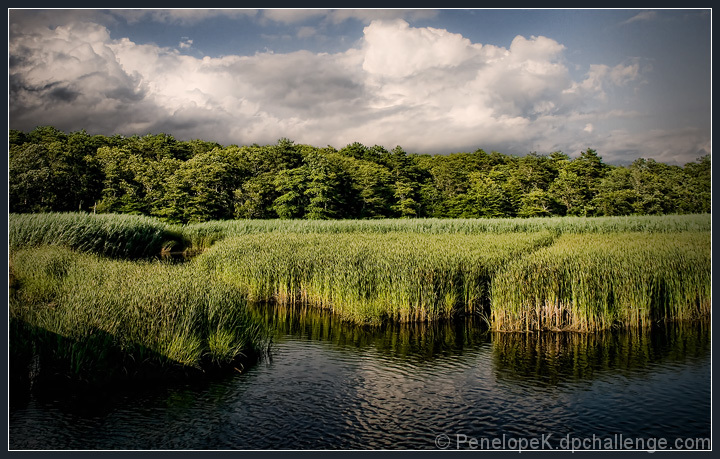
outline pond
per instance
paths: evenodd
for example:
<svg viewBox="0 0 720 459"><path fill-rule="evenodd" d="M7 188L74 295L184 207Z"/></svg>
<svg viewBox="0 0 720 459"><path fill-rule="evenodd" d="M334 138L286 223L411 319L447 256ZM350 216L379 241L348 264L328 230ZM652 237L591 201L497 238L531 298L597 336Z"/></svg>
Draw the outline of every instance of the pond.
<svg viewBox="0 0 720 459"><path fill-rule="evenodd" d="M451 323L395 325L372 328L348 324L326 312L309 309L288 309L265 305L253 312L276 331L270 354L258 363L233 373L188 382L86 390L13 388L9 395L9 449L161 449L165 450L410 449L654 449L669 448L708 449L711 427L711 343L709 322L665 325L649 329L597 334L547 333L526 334L492 333L476 320L461 320Z"/></svg>

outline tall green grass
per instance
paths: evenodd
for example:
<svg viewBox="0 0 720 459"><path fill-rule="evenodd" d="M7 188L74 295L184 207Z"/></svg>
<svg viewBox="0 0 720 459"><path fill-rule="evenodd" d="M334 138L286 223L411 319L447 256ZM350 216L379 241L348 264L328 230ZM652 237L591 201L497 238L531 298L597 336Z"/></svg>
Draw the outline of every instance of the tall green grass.
<svg viewBox="0 0 720 459"><path fill-rule="evenodd" d="M210 310L209 301L227 305L245 301L274 301L284 305L310 304L329 309L358 322L439 320L464 313L484 315L495 330L526 330L545 329L590 331L621 325L643 325L662 320L682 320L710 314L710 215L607 217L564 217L517 219L415 219L318 221L295 220L253 220L219 221L183 226L169 225L147 216L70 214L10 214L9 241L13 263L24 259L23 295L45 304L58 303L55 298L78 305L77 316L84 309L126 314L123 303L141 312L145 304L184 304L174 317L190 321L186 328L195 330L193 303ZM112 263L104 258L83 259L85 268L61 275L79 255L59 248L67 247L91 254L138 259L151 257L170 247L207 251L180 268L145 261ZM201 346L181 338L174 346L188 351L186 358L166 340L162 344L142 341L142 345L182 362L195 362L196 349L219 348L229 339L223 333L200 339ZM42 283L28 282L39 273L26 268L32 265L23 252L44 259L43 251L26 252L30 247L59 247L43 265ZM134 335L138 328L105 330L113 337ZM32 319L36 323L58 315L46 311ZM153 323L151 337L160 327L146 315L136 323ZM176 294L160 293L163 283ZM156 310L158 318L169 315L165 310ZM105 286L94 291L91 285Z"/></svg>
<svg viewBox="0 0 720 459"><path fill-rule="evenodd" d="M188 245L195 251L205 250L222 239L250 234L284 233L293 234L336 234L351 233L374 234L397 233L438 234L459 234L463 235L541 232L549 231L555 234L570 234L632 232L662 233L684 231L710 231L711 219L709 214L692 215L648 216L588 217L513 218L479 219L444 219L432 218L410 219L343 220L239 220L213 221L183 226L183 234Z"/></svg>
<svg viewBox="0 0 720 459"><path fill-rule="evenodd" d="M70 374L80 376L92 374L94 369L114 367L110 356L124 355L137 364L149 363L158 365L202 368L227 364L238 358L262 353L267 343L265 333L248 315L244 296L236 289L199 270L192 264L171 264L159 261L125 261L108 259L96 255L79 253L65 247L48 247L20 249L11 253L10 264L13 278L9 300L9 317L16 325L12 346L27 347L28 343L35 342L34 348L54 361L62 362Z"/></svg>
<svg viewBox="0 0 720 459"><path fill-rule="evenodd" d="M535 330L539 329L593 331L618 325L627 326L645 326L661 320L686 320L709 316L711 307L711 269L710 234L705 232L682 232L673 234L623 233L563 235L553 245L525 255L498 272L492 281L492 327L497 330Z"/></svg>
<svg viewBox="0 0 720 459"><path fill-rule="evenodd" d="M47 245L68 247L81 251L119 258L145 258L159 255L162 250L186 245L182 232L182 227L164 223L155 218L136 215L69 213L42 213L40 214L10 214L8 232L10 250L26 247Z"/></svg>
<svg viewBox="0 0 720 459"><path fill-rule="evenodd" d="M63 245L84 251L111 256L139 258L157 255L163 249L201 251L226 238L251 234L283 233L294 234L331 234L354 233L373 234L398 233L439 234L487 234L541 232L548 231L558 234L611 233L616 232L641 232L658 233L685 231L711 231L711 219L709 214L657 216L577 217L473 219L439 219L435 218L358 220L239 220L214 221L185 225L172 225L152 217L121 214L52 213L38 214L9 214L9 241L11 248L33 245Z"/></svg>
<svg viewBox="0 0 720 459"><path fill-rule="evenodd" d="M387 320L407 321L451 318L458 313L481 313L487 300L490 280L497 270L514 258L552 243L554 236L548 232L512 234L481 234L475 235L451 234L383 233L318 233L314 234L269 232L230 238L216 244L194 261L202 268L223 280L239 287L252 301L276 301L281 304L315 304L358 322L377 323Z"/></svg>

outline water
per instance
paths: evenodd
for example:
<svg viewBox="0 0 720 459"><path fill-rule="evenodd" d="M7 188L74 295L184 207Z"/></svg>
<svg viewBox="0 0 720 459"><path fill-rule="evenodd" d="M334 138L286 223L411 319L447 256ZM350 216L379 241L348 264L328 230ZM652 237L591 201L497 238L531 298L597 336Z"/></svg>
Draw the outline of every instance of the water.
<svg viewBox="0 0 720 459"><path fill-rule="evenodd" d="M710 323L665 327L642 332L593 335L559 334L493 334L470 320L451 324L388 326L380 330L349 325L326 313L268 308L257 311L258 316L277 330L270 356L243 371L191 382L91 391L15 390L10 393L9 449L164 449L168 450L371 449L503 448L536 447L566 448L583 441L593 449L647 449L653 439L663 439L674 448L676 438L697 449L711 446L694 440L710 437ZM632 441L636 447L627 447L617 441Z"/></svg>

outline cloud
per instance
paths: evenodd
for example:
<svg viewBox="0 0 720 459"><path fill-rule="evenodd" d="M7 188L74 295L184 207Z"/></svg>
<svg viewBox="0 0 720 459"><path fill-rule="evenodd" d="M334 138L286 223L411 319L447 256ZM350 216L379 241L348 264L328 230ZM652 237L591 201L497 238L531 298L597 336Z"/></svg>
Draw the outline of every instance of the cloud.
<svg viewBox="0 0 720 459"><path fill-rule="evenodd" d="M228 18L255 17L259 11L255 9L144 9L140 10L130 9L124 10L109 10L113 15L124 18L129 23L133 24L148 19L161 23L171 24L188 25L195 24L208 19L219 17Z"/></svg>
<svg viewBox="0 0 720 459"><path fill-rule="evenodd" d="M582 97L592 97L599 100L605 101L608 97L608 90L614 88L627 86L634 82L642 83L641 72L639 63L635 61L628 64L619 64L613 67L602 64L591 64L584 80L576 84L567 90L567 93L572 93Z"/></svg>
<svg viewBox="0 0 720 459"><path fill-rule="evenodd" d="M318 9L267 9L262 11L262 15L263 19L286 24L292 24L302 22L312 18L323 17L328 14L328 10Z"/></svg>
<svg viewBox="0 0 720 459"><path fill-rule="evenodd" d="M427 9L409 10L387 9L343 9L339 10L333 10L328 13L328 19L333 23L337 24L349 19L355 19L365 24L369 24L376 20L384 20L403 19L411 21L433 18L438 14L437 10Z"/></svg>
<svg viewBox="0 0 720 459"><path fill-rule="evenodd" d="M299 29L297 33L297 37L300 38L306 38L311 37L317 35L317 30L313 27L304 26Z"/></svg>
<svg viewBox="0 0 720 459"><path fill-rule="evenodd" d="M330 10L322 9L270 9L261 11L263 19L284 24L292 24L304 22L313 19L321 18L333 24L339 24L345 21L352 19L359 21L364 24L369 24L375 20L381 20L404 19L413 20L433 18L437 15L437 10L421 9L417 10L395 9L334 9Z"/></svg>
<svg viewBox="0 0 720 459"><path fill-rule="evenodd" d="M471 58L475 53L481 49L481 45L474 45L467 39L458 34L453 34L441 29L429 28L411 28L405 20L398 20L393 22L374 21L364 29L365 51L363 69L370 74L398 78L406 77L431 68L447 68L456 67Z"/></svg>
<svg viewBox="0 0 720 459"><path fill-rule="evenodd" d="M635 15L627 20L622 22L621 25L626 25L631 23L636 22L648 21L656 19L657 15L657 11L644 11Z"/></svg>
<svg viewBox="0 0 720 459"><path fill-rule="evenodd" d="M641 158L652 159L670 164L682 165L694 161L703 156L711 153L711 144L709 138L705 137L699 129L690 127L681 127L674 129L654 129L646 131L633 132L623 129L612 130L604 134L604 152L603 159L609 162L628 162L628 158Z"/></svg>
<svg viewBox="0 0 720 459"><path fill-rule="evenodd" d="M332 145L338 148L355 141L368 145L403 146L408 152L437 153L483 149L513 154L561 150L571 154L591 145L612 159L615 151L656 147L662 155L679 155L683 150L682 141L691 141L696 132L679 132L678 141L661 144L646 132L639 139L631 133L617 130L610 135L602 128L601 119L628 120L637 114L613 110L601 102L610 88L630 87L641 80L641 68L634 62L615 66L591 65L583 79L574 81L565 61L565 46L550 38L539 36L517 36L508 48L472 42L466 38L443 29L411 27L405 20L372 20L364 29L364 38L357 47L335 54L301 51L283 54L261 53L252 56L196 57L181 54L177 50L112 38L106 28L92 21L69 22L56 28L37 24L32 27L14 27L9 46L10 128L28 130L45 123L67 131L85 129L89 132L125 135L166 132L180 139L200 138L227 144L273 143L282 137L317 146ZM694 142L691 160L710 144ZM190 46L193 41L184 37L179 47Z"/></svg>

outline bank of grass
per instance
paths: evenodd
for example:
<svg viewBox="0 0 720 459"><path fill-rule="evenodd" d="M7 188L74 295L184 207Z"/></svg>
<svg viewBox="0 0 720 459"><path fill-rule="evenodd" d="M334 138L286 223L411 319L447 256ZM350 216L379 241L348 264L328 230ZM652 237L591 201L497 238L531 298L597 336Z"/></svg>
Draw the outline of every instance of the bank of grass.
<svg viewBox="0 0 720 459"><path fill-rule="evenodd" d="M165 223L155 218L137 215L115 214L67 213L9 214L8 235L9 246L11 250L22 248L44 246L59 246L72 248L81 252L93 253L110 257L136 259L153 257L173 248L183 250L187 243L182 233L183 227Z"/></svg>
<svg viewBox="0 0 720 459"><path fill-rule="evenodd" d="M48 366L59 366L73 378L90 379L103 375L145 371L150 368L194 368L199 370L227 366L239 359L252 358L265 351L267 335L248 315L245 298L237 289L200 270L193 264L174 264L158 261L135 261L115 260L93 254L81 253L65 247L45 246L13 250L10 258L11 280L9 300L9 316L12 324L10 347L17 357L39 355Z"/></svg>
<svg viewBox="0 0 720 459"><path fill-rule="evenodd" d="M374 234L397 233L428 234L458 234L462 235L549 232L556 234L616 233L622 232L663 233L685 231L711 231L711 218L709 214L654 216L582 217L447 219L430 218L414 219L338 220L238 220L216 221L184 225L168 224L154 217L120 214L66 213L9 214L9 244L11 249L32 246L51 245L66 246L81 251L121 258L144 258L157 256L163 251L185 251L195 254L211 247L217 242L227 238L252 234L280 233L285 234Z"/></svg>
<svg viewBox="0 0 720 459"><path fill-rule="evenodd" d="M538 330L562 330L595 331L616 326L645 326L661 321L690 320L709 316L711 308L711 241L709 232L686 232L648 234L644 233L572 234L561 235L552 245L520 257L500 270L492 280L491 303L492 327L497 330L519 331Z"/></svg>
<svg viewBox="0 0 720 459"><path fill-rule="evenodd" d="M367 234L401 233L436 234L492 234L542 232L547 231L557 234L576 234L629 232L662 233L684 231L711 231L711 219L709 214L693 214L689 215L645 216L517 218L443 219L433 218L405 219L349 220L238 220L216 221L187 225L181 229L188 246L198 251L206 249L222 239L250 234L284 233L295 234L329 234L356 233Z"/></svg>
<svg viewBox="0 0 720 459"><path fill-rule="evenodd" d="M526 331L542 329L590 331L619 326L644 326L658 321L687 320L710 314L710 215L581 218L569 217L522 219L428 219L345 221L243 220L176 226L145 216L68 214L10 214L9 229L11 275L10 316L20 336L44 331L63 343L75 342L72 352L60 349L55 352L73 360L76 368L91 366L101 348L109 347L135 359L171 362L190 367L209 361L219 363L262 345L245 313L245 301L272 301L285 305L311 305L330 309L347 319L363 323L438 320L469 314L483 316L493 329ZM172 265L154 259L169 248L201 253L186 264ZM86 354L77 343L88 343ZM53 340L43 338L52 349Z"/></svg>
<svg viewBox="0 0 720 459"><path fill-rule="evenodd" d="M355 322L375 324L388 320L400 322L449 319L459 314L485 314L490 282L495 273L511 260L550 244L555 238L549 231L530 233L480 234L358 233L260 233L228 238L216 244L196 260L198 266L227 283L237 286L253 301L272 301L285 305L310 304L325 308Z"/></svg>

